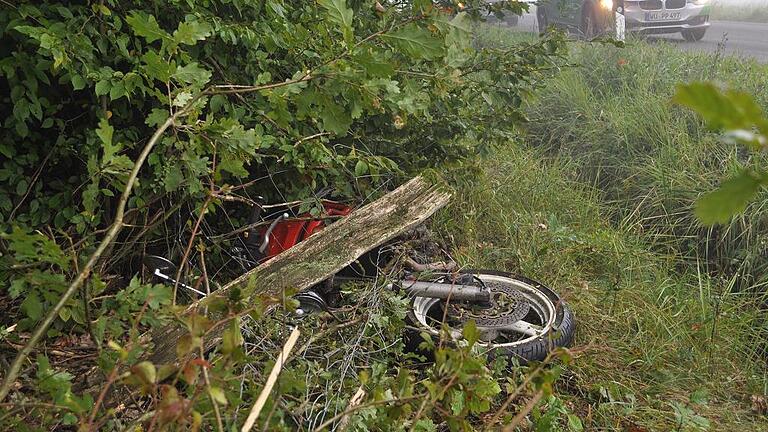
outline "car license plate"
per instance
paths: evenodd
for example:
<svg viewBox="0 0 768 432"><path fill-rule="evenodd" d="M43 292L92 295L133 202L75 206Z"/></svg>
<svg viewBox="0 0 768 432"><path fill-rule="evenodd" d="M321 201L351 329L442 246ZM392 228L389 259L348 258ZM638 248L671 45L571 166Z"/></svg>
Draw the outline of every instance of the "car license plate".
<svg viewBox="0 0 768 432"><path fill-rule="evenodd" d="M681 12L674 12L661 11L657 12L645 12L645 21L679 21L682 15Z"/></svg>

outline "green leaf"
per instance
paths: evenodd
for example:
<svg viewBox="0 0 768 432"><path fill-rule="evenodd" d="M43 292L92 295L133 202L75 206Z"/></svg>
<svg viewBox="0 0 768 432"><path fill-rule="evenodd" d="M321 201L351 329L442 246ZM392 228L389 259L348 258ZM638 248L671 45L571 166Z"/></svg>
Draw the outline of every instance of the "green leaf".
<svg viewBox="0 0 768 432"><path fill-rule="evenodd" d="M241 332L239 319L235 318L230 323L224 332L222 338L222 346L221 351L225 354L229 354L233 352L245 342Z"/></svg>
<svg viewBox="0 0 768 432"><path fill-rule="evenodd" d="M72 19L73 15L71 11L67 8L62 6L57 6L56 9L59 14L63 17L68 19Z"/></svg>
<svg viewBox="0 0 768 432"><path fill-rule="evenodd" d="M84 88L86 84L86 83L85 79L81 76L77 74L73 74L70 78L72 85L74 90L80 90Z"/></svg>
<svg viewBox="0 0 768 432"><path fill-rule="evenodd" d="M193 96L190 92L181 92L174 98L173 103L174 106L183 107L189 102L192 100Z"/></svg>
<svg viewBox="0 0 768 432"><path fill-rule="evenodd" d="M98 179L94 179L84 190L82 194L82 200L83 206L86 212L91 215L95 213L98 202L99 193L100 187L99 189Z"/></svg>
<svg viewBox="0 0 768 432"><path fill-rule="evenodd" d="M705 405L709 402L709 397L708 393L706 389L698 389L690 394L689 399L692 404L701 405Z"/></svg>
<svg viewBox="0 0 768 432"><path fill-rule="evenodd" d="M353 17L353 10L347 7L346 0L319 0L319 4L328 12L329 21L339 26L347 44L351 45L353 41L353 29L352 25Z"/></svg>
<svg viewBox="0 0 768 432"><path fill-rule="evenodd" d="M152 127L158 126L165 122L169 115L168 111L165 109L157 108L153 108L151 112L145 120L146 125Z"/></svg>
<svg viewBox="0 0 768 432"><path fill-rule="evenodd" d="M157 376L157 372L154 364L148 361L143 361L131 367L131 372L136 376L144 383L148 384L155 383Z"/></svg>
<svg viewBox="0 0 768 432"><path fill-rule="evenodd" d="M460 415L464 409L464 404L465 400L464 397L464 392L460 390L455 389L451 391L451 401L450 405L451 409L453 415L456 416Z"/></svg>
<svg viewBox="0 0 768 432"><path fill-rule="evenodd" d="M116 100L126 95L126 90L122 82L118 81L118 82L113 83L109 93L110 99L111 100Z"/></svg>
<svg viewBox="0 0 768 432"><path fill-rule="evenodd" d="M345 135L352 122L350 115L339 105L332 102L327 105L320 114L320 118L322 119L324 129L328 131L333 132L339 135Z"/></svg>
<svg viewBox="0 0 768 432"><path fill-rule="evenodd" d="M434 37L430 31L414 24L410 24L400 29L389 33L385 33L380 36L411 56L430 60L439 57L443 52L443 45L440 39Z"/></svg>
<svg viewBox="0 0 768 432"><path fill-rule="evenodd" d="M108 94L110 90L111 86L111 82L108 80L102 80L98 82L97 83L95 87L95 92L97 96L100 96Z"/></svg>
<svg viewBox="0 0 768 432"><path fill-rule="evenodd" d="M164 59L155 51L150 51L142 56L142 60L144 63L144 71L149 77L164 82L168 82L173 74L177 71L177 69L174 62L169 62Z"/></svg>
<svg viewBox="0 0 768 432"><path fill-rule="evenodd" d="M571 413L567 414L568 424L569 430L575 432L580 432L584 430L583 425L581 419L577 416Z"/></svg>
<svg viewBox="0 0 768 432"><path fill-rule="evenodd" d="M211 76L211 72L203 68L202 69L196 61L185 66L179 66L173 76L177 80L181 82L202 86L210 80Z"/></svg>
<svg viewBox="0 0 768 432"><path fill-rule="evenodd" d="M18 298L25 290L25 279L21 278L20 279L16 279L11 282L9 289L9 294L12 299Z"/></svg>
<svg viewBox="0 0 768 432"><path fill-rule="evenodd" d="M469 344L469 346L473 346L480 338L480 333L474 320L470 320L464 324L462 334Z"/></svg>
<svg viewBox="0 0 768 432"><path fill-rule="evenodd" d="M99 123L99 127L96 129L96 133L99 138L103 144L108 145L112 143L114 129L109 123L107 119L101 119Z"/></svg>
<svg viewBox="0 0 768 432"><path fill-rule="evenodd" d="M358 160L358 161L355 166L355 175L359 177L367 173L368 171L368 165L362 160Z"/></svg>
<svg viewBox="0 0 768 432"><path fill-rule="evenodd" d="M26 316L30 318L34 321L41 319L43 307L39 298L35 292L30 292L22 303L20 307Z"/></svg>
<svg viewBox="0 0 768 432"><path fill-rule="evenodd" d="M228 402L224 391L219 387L211 386L208 390L211 397L214 401L220 405L227 405Z"/></svg>
<svg viewBox="0 0 768 432"><path fill-rule="evenodd" d="M704 118L710 128L715 129L750 129L754 126L765 126L762 110L749 93L731 90L722 92L714 84L707 82L696 82L690 84L678 86L673 101L681 105L691 108Z"/></svg>
<svg viewBox="0 0 768 432"><path fill-rule="evenodd" d="M173 292L172 287L164 284L155 284L148 289L147 294L147 303L150 308L154 310L160 309L161 306L167 305L172 302Z"/></svg>
<svg viewBox="0 0 768 432"><path fill-rule="evenodd" d="M177 189L185 180L183 172L178 164L170 165L166 174L163 182L166 192L171 192Z"/></svg>
<svg viewBox="0 0 768 432"><path fill-rule="evenodd" d="M459 12L454 18L447 22L450 26L460 31L468 34L472 32L471 24L472 20L466 12Z"/></svg>
<svg viewBox="0 0 768 432"><path fill-rule="evenodd" d="M234 175L235 177L244 178L248 176L249 172L245 169L243 160L239 158L228 158L220 161L216 168L218 173L224 172L228 172Z"/></svg>
<svg viewBox="0 0 768 432"><path fill-rule="evenodd" d="M161 39L170 39L170 35L165 30L161 29L155 17L139 11L133 11L126 19L126 21L133 30L136 35L145 38L148 44Z"/></svg>
<svg viewBox="0 0 768 432"><path fill-rule="evenodd" d="M437 427L431 419L421 419L414 423L413 428L414 432L433 432L437 430Z"/></svg>
<svg viewBox="0 0 768 432"><path fill-rule="evenodd" d="M747 205L755 196L766 180L765 174L747 170L745 170L738 175L723 182L718 189L703 196L695 204L695 214L704 225L713 225L719 223L727 223L735 215L744 211Z"/></svg>
<svg viewBox="0 0 768 432"><path fill-rule="evenodd" d="M199 337L196 337L188 334L179 338L177 342L176 349L177 356L181 358L185 356L191 352L195 349L201 346L203 340Z"/></svg>
<svg viewBox="0 0 768 432"><path fill-rule="evenodd" d="M21 179L16 185L16 194L22 196L20 195L25 195L28 187L28 183L26 179Z"/></svg>
<svg viewBox="0 0 768 432"><path fill-rule="evenodd" d="M173 41L177 44L195 45L199 41L203 40L210 36L212 30L210 25L204 22L196 21L186 22L180 23L177 29L173 34Z"/></svg>
<svg viewBox="0 0 768 432"><path fill-rule="evenodd" d="M375 52L364 51L357 54L353 57L354 61L365 69L366 73L372 77L380 78L389 77L394 74L394 67L391 62L384 58L380 58L375 55Z"/></svg>

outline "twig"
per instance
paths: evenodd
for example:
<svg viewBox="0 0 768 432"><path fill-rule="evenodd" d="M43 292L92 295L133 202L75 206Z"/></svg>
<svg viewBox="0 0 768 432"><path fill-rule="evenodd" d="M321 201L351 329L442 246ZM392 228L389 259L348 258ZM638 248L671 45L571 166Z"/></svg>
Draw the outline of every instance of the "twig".
<svg viewBox="0 0 768 432"><path fill-rule="evenodd" d="M427 395L415 395L413 396L405 397L397 399L390 399L374 401L349 408L326 421L313 430L313 432L319 432L321 431L341 418L359 410L370 407L390 403L402 403L421 397L427 398Z"/></svg>
<svg viewBox="0 0 768 432"><path fill-rule="evenodd" d="M357 324L362 320L362 316L349 321L347 321L315 334L297 351L297 355L307 350L314 343L318 340L332 333ZM293 358L293 356L287 358L289 360Z"/></svg>
<svg viewBox="0 0 768 432"><path fill-rule="evenodd" d="M111 387L118 378L120 363L119 360L112 369L107 378L107 381L101 390L90 414L87 423L83 429L86 431L94 431L94 423L99 409Z"/></svg>
<svg viewBox="0 0 768 432"><path fill-rule="evenodd" d="M291 333L277 358L275 365L274 365L265 385L250 412L244 424L241 429L241 432L249 432L252 428L260 413L274 385L287 357L293 348L298 339L300 332L298 328L294 328L293 332Z"/></svg>
<svg viewBox="0 0 768 432"><path fill-rule="evenodd" d="M153 410L151 410L146 412L136 419L127 427L122 432L134 432L138 430L142 430L139 426L147 420L153 417L157 412Z"/></svg>
<svg viewBox="0 0 768 432"><path fill-rule="evenodd" d="M272 89L288 85L296 84L302 82L309 81L314 78L309 72L304 74L301 78L258 86L240 85L214 85L203 93L210 95L215 94L231 94L246 93Z"/></svg>
<svg viewBox="0 0 768 432"><path fill-rule="evenodd" d="M360 386L356 392L350 400L347 410L353 409L360 404L362 400L366 393L363 387L364 386ZM337 428L337 430L341 431L345 430L350 418L348 414L342 417Z"/></svg>
<svg viewBox="0 0 768 432"><path fill-rule="evenodd" d="M202 373L207 390L208 395L213 407L217 423L218 431L223 432L224 431L223 424L219 407L217 402L210 390L211 388L209 376L207 370L206 366L201 366ZM205 360L205 354L202 345L201 345L199 350L201 359Z"/></svg>
<svg viewBox="0 0 768 432"><path fill-rule="evenodd" d="M119 377L119 370L123 359L118 358L110 373L104 386L98 396L94 404L86 425L80 429L90 432L90 431L99 430L99 426L95 426L94 423L99 410L105 399L109 390ZM126 346L126 350L130 351L133 341L133 337L136 333L137 328L148 308L150 299L148 297L144 302L132 325L130 333L131 334L131 338Z"/></svg>
<svg viewBox="0 0 768 432"><path fill-rule="evenodd" d="M307 141L324 136L330 135L332 133L328 132L320 132L322 133L318 133L307 136L299 139L295 142L294 147L298 147L300 143Z"/></svg>
<svg viewBox="0 0 768 432"><path fill-rule="evenodd" d="M453 385L458 378L457 373L454 373L451 377L446 385L442 386L440 393L432 397L425 397L416 414L411 421L412 421L412 425L409 432L414 432L417 426L417 422L423 414L425 409L428 402L434 406L437 400L441 399L444 395Z"/></svg>
<svg viewBox="0 0 768 432"><path fill-rule="evenodd" d="M514 432L516 426L532 411L536 404L540 401L543 396L543 391L539 390L528 402L522 410L518 412L509 424L504 427L503 432Z"/></svg>
<svg viewBox="0 0 768 432"><path fill-rule="evenodd" d="M209 193L201 208L200 213L196 221L192 231L187 245L175 276L172 304L176 306L177 294L182 274L185 269L189 255L191 251L193 244L201 223L207 211L209 205L213 198L213 196Z"/></svg>
<svg viewBox="0 0 768 432"><path fill-rule="evenodd" d="M13 209L8 218L8 221L12 221L14 218L16 213L21 206L28 197L32 190L40 175L51 156L55 151L58 145L56 143L48 153L34 174L32 179L23 196Z"/></svg>

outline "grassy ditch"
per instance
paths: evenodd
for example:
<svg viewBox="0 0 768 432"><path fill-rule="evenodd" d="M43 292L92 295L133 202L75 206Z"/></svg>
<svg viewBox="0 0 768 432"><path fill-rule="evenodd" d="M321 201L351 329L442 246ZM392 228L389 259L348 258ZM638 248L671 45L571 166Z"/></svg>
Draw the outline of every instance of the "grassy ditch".
<svg viewBox="0 0 768 432"><path fill-rule="evenodd" d="M768 422L751 415L749 400L753 394L762 394L764 381L754 360L753 339L749 336L758 319L748 300L717 280L706 276L703 269L680 272L678 257L652 251L647 237L626 226L616 226L600 191L574 177L580 166L568 158L552 158L534 150L511 145L497 154L472 184L464 184L452 207L437 216L435 232L445 233L447 241L455 245L454 256L467 267L502 269L533 277L557 289L573 307L578 320L577 345L591 348L567 369L559 383L557 395L581 417L586 430L708 430L724 430L728 425L756 431L768 426Z"/></svg>
<svg viewBox="0 0 768 432"><path fill-rule="evenodd" d="M699 118L669 103L677 82L711 79L749 91L768 107L768 73L765 65L716 54L682 53L669 44L631 41L625 49L596 45L575 45L569 63L528 106L529 123L518 144L510 144L485 163L482 174L462 186L452 207L438 215L435 232L445 233L459 261L468 267L503 269L536 278L558 290L575 309L578 325L577 343L592 350L569 367L558 387L558 396L582 418L586 430L765 430L768 421L752 402L764 400L767 386L764 358L766 339L765 307L768 267L764 259L767 199L762 198L729 225L710 230L702 228L692 216L692 203L742 163L761 163L704 128ZM525 35L505 35L497 29L487 29L485 39L529 38Z"/></svg>
<svg viewBox="0 0 768 432"><path fill-rule="evenodd" d="M598 188L615 225L643 235L656 250L674 257L687 268L699 266L707 273L731 278L738 291L762 295L768 276L768 267L764 255L767 226L765 198L750 207L746 213L728 225L710 229L702 228L691 214L692 204L701 193L713 189L717 182L743 163L763 163L707 130L695 115L670 103L676 83L710 79L744 90L757 96L761 104L768 105L768 67L755 62L714 54L683 53L665 43L648 44L637 40L624 49L607 46L577 47L571 59L578 66L565 71L547 87L530 107L529 115L532 120L527 129L527 142L552 156L572 159L575 177Z"/></svg>

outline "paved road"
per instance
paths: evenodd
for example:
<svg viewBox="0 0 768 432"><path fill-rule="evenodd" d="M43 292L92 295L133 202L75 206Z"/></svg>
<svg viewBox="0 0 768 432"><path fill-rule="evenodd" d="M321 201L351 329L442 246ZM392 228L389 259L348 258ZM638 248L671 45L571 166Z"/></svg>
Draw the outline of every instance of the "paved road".
<svg viewBox="0 0 768 432"><path fill-rule="evenodd" d="M660 40L666 40L675 44L685 50L700 50L714 52L722 45L724 53L755 58L763 62L768 62L768 23L753 23L718 21L713 21L703 40L693 43L686 43L679 34L654 38Z"/></svg>
<svg viewBox="0 0 768 432"><path fill-rule="evenodd" d="M666 41L675 44L685 50L699 50L714 52L722 45L724 53L752 57L762 62L768 63L768 23L754 23L719 21L713 21L704 39L698 42L688 43L678 34L658 36L648 36L649 41ZM517 29L525 31L537 31L535 15L535 7L531 7L531 13L521 16Z"/></svg>

